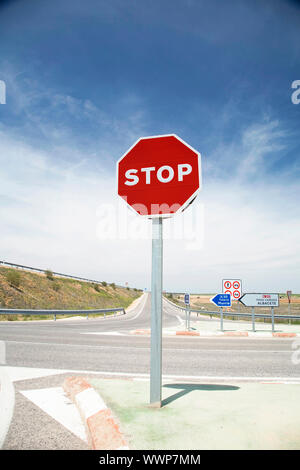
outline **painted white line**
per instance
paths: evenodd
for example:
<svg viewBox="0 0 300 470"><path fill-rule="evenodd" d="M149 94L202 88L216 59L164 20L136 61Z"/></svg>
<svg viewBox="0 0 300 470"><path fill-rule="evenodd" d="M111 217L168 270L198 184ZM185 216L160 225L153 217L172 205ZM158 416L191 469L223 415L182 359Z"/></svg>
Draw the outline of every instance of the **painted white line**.
<svg viewBox="0 0 300 470"><path fill-rule="evenodd" d="M177 315L176 316L176 317L178 320L180 324L181 325L182 325L186 322L184 320Z"/></svg>
<svg viewBox="0 0 300 470"><path fill-rule="evenodd" d="M174 348L165 348L163 353L167 353L169 351L173 352L175 351L177 352L182 351L184 354L185 352L192 353L190 352L199 353L228 353L232 355L233 354L237 352L240 353L269 354L267 353L276 354L291 354L291 350L255 350L241 349L233 350L235 349L230 350L224 349L202 349L196 348L198 349Z"/></svg>
<svg viewBox="0 0 300 470"><path fill-rule="evenodd" d="M0 431L0 448L2 448L4 442L13 416L14 407L15 403L15 392L14 387L6 370L6 366L1 366L0 369Z"/></svg>
<svg viewBox="0 0 300 470"><path fill-rule="evenodd" d="M27 367L22 367L6 366L6 372L11 382L13 382L32 379L54 375L63 374L68 372L67 370L47 369L43 369Z"/></svg>
<svg viewBox="0 0 300 470"><path fill-rule="evenodd" d="M179 326L182 326L185 322L185 320L179 316L178 311L178 310L176 311L174 307L167 303L169 302L164 298L163 299L163 309L169 316L173 314L176 318L178 320Z"/></svg>
<svg viewBox="0 0 300 470"><path fill-rule="evenodd" d="M136 310L143 300L148 295L145 291L143 294L136 299L126 308L125 309L126 313L131 313L131 312Z"/></svg>
<svg viewBox="0 0 300 470"><path fill-rule="evenodd" d="M59 346L64 348L68 347L75 348L82 348L100 350L104 350L106 349L111 350L115 349L120 350L131 350L129 349L136 350L149 350L150 346L148 347L123 346L114 346L106 345L108 346L96 345L98 346L90 345L78 344L56 343L42 342L20 341L6 341L6 343L25 344L29 345L50 346Z"/></svg>
<svg viewBox="0 0 300 470"><path fill-rule="evenodd" d="M99 335L116 336L128 336L123 334L123 333L111 331L107 331L109 332L82 332L79 334L88 335Z"/></svg>
<svg viewBox="0 0 300 470"><path fill-rule="evenodd" d="M56 318L56 321L64 321L81 320L86 320L86 315L84 316L79 315L77 316L78 315L70 317L64 318L66 317L60 318ZM58 313L57 316L59 315Z"/></svg>
<svg viewBox="0 0 300 470"><path fill-rule="evenodd" d="M162 378L164 380L172 379L177 380L210 380L217 381L215 380L230 381L249 381L253 382L270 381L277 381L291 383L289 382L300 383L300 377L280 377L258 376L215 376L193 375L163 375ZM115 377L123 377L142 378L149 379L151 374L147 373L133 373L119 372L97 371L75 370L67 372L94 375L99 375Z"/></svg>
<svg viewBox="0 0 300 470"><path fill-rule="evenodd" d="M83 348L101 350L145 350L149 352L150 346L146 347L132 346L122 346L100 345L94 346L94 345L58 343L39 342L19 341L7 341L7 343L12 343L33 345L50 346L60 346L64 348L66 347ZM165 347L164 352L166 354L169 352L196 353L218 353L218 352L231 354L236 352L243 353L262 353L266 354L270 353L274 354L291 354L291 350L262 350L240 349L235 350L219 349L205 349L193 348L195 349Z"/></svg>
<svg viewBox="0 0 300 470"><path fill-rule="evenodd" d="M72 373L90 375L99 375L115 377L123 377L142 378L149 379L150 375L149 373L141 373L117 372L84 370L70 369L42 369L12 367L7 367L7 371L11 377L17 380L21 380L40 377L50 375ZM300 383L300 376L298 377L248 376L223 376L185 375L173 374L175 375L163 375L164 380L172 379L181 380L206 380L247 381L259 382L264 381L278 381L290 383L292 382L296 383ZM22 379L18 378L22 376ZM28 369L28 372L25 371Z"/></svg>
<svg viewBox="0 0 300 470"><path fill-rule="evenodd" d="M87 440L84 426L76 406L65 394L64 390L60 387L55 388L21 391L22 394L50 416L83 441L87 442Z"/></svg>
<svg viewBox="0 0 300 470"><path fill-rule="evenodd" d="M131 318L125 320L127 320L126 322L132 321L137 319L143 311L145 306L148 299L148 295L147 293L143 294L145 295L141 302L140 308L135 316Z"/></svg>

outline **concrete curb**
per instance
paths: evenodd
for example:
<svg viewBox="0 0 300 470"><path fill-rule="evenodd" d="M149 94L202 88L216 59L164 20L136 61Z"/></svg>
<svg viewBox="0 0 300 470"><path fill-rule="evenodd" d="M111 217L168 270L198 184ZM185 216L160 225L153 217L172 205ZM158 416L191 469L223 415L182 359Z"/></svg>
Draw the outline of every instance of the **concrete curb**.
<svg viewBox="0 0 300 470"><path fill-rule="evenodd" d="M115 420L110 409L106 405L100 396L83 377L68 377L63 384L63 388L66 393L76 405L86 428L89 446L94 450L128 450L129 448L127 443L120 430L118 425Z"/></svg>
<svg viewBox="0 0 300 470"><path fill-rule="evenodd" d="M237 331L227 331L223 332L219 331L206 331L202 332L192 331L164 331L162 336L180 336L205 337L218 337L222 336L227 337L233 337L270 338L287 338L300 337L300 333L269 332L257 331L259 332ZM135 335L150 335L152 331L140 329L131 331L130 334Z"/></svg>
<svg viewBox="0 0 300 470"><path fill-rule="evenodd" d="M176 331L176 336L200 336L200 333L199 332L191 331Z"/></svg>
<svg viewBox="0 0 300 470"><path fill-rule="evenodd" d="M275 337L295 337L300 336L300 334L294 333L289 333L279 332L276 332L272 333L272 336Z"/></svg>

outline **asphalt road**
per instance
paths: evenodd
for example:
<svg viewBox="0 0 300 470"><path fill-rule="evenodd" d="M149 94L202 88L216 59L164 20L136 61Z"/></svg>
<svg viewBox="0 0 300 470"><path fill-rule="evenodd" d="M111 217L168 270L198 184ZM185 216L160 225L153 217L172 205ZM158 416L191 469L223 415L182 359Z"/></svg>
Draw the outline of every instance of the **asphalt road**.
<svg viewBox="0 0 300 470"><path fill-rule="evenodd" d="M150 337L133 335L129 332L138 329L150 329L150 312L151 304L149 294L144 306L140 305L133 313L119 317L92 319L24 322L20 323L10 322L0 323L0 340L5 341L6 347L6 364L10 366L93 371L137 373L149 373L150 359ZM292 339L278 339L226 338L222 337L202 338L163 337L163 374L177 375L224 377L300 377L300 369L292 363ZM184 314L164 301L163 326L170 327L179 323L179 317L184 318Z"/></svg>
<svg viewBox="0 0 300 470"><path fill-rule="evenodd" d="M25 397L23 392L32 389L42 389L61 386L65 376L78 373L92 375L99 372L106 376L132 376L142 374L149 375L150 365L150 337L130 334L135 329L150 329L150 295L146 295L144 300L131 312L123 316L91 319L83 319L19 322L0 322L0 340L5 342L6 355L5 362L7 367L16 370L54 369L51 375L14 381L15 399L13 416L3 445L3 449L87 449L86 444ZM235 380L291 380L300 381L300 366L292 363L293 339L284 339L213 337L163 337L163 375L198 381L226 381L230 383ZM168 303L164 301L163 318L163 327L177 326L184 318L184 314Z"/></svg>

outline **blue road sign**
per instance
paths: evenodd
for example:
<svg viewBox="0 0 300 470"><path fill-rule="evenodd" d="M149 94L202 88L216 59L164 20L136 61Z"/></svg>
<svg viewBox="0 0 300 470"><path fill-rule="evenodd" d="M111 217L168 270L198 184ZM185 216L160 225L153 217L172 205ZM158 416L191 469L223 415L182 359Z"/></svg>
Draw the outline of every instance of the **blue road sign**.
<svg viewBox="0 0 300 470"><path fill-rule="evenodd" d="M218 294L209 300L217 306L220 307L231 307L231 295L229 294Z"/></svg>
<svg viewBox="0 0 300 470"><path fill-rule="evenodd" d="M188 304L186 305L190 304L190 295L189 294L185 294L184 299L185 304Z"/></svg>

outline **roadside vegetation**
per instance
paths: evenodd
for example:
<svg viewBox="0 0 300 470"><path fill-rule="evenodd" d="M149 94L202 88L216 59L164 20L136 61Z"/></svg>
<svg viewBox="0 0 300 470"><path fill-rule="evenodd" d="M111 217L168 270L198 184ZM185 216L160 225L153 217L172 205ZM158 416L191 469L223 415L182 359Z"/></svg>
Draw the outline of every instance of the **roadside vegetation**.
<svg viewBox="0 0 300 470"><path fill-rule="evenodd" d="M131 289L116 286L116 284L103 281L99 284L86 282L54 276L51 270L47 270L44 274L40 274L13 268L0 267L0 308L39 309L81 309L85 310L90 309L101 309L119 307L127 308L133 301L141 295L142 291L135 288ZM46 319L46 316L12 315L0 315L0 320L27 320ZM47 318L54 318L52 315Z"/></svg>

